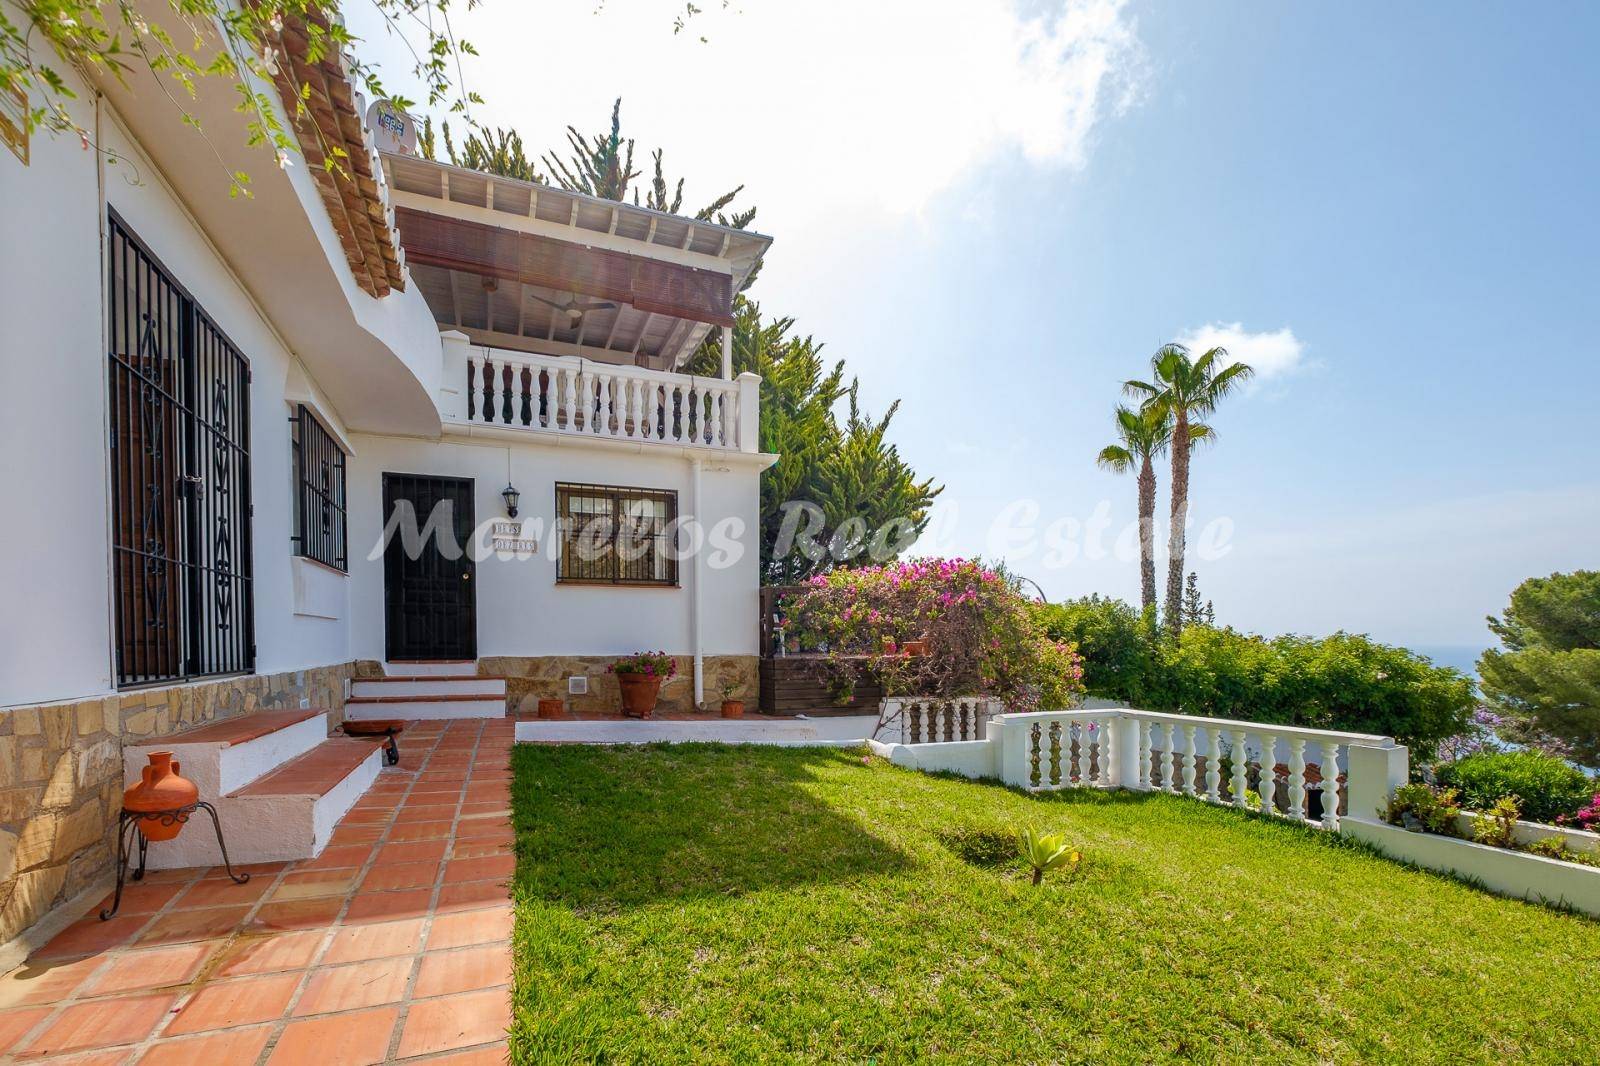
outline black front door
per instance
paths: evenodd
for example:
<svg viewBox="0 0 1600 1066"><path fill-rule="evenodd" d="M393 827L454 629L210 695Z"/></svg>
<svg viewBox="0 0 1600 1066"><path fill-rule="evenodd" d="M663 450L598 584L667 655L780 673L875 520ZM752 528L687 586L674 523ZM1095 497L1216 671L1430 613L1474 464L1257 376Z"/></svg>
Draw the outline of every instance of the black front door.
<svg viewBox="0 0 1600 1066"><path fill-rule="evenodd" d="M475 566L470 554L474 521L473 480L387 473L383 475L384 513L388 540L385 546L386 656L388 660L464 660L476 658L475 606Z"/></svg>

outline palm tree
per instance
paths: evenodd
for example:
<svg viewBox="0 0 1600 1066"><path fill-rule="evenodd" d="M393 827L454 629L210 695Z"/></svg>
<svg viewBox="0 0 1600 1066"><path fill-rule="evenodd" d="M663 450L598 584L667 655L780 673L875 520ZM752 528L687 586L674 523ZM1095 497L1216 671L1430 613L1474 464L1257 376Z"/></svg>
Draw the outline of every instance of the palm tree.
<svg viewBox="0 0 1600 1066"><path fill-rule="evenodd" d="M1172 419L1166 412L1153 408L1135 410L1119 405L1115 413L1116 430L1120 443L1106 446L1097 455L1097 465L1120 475L1137 468L1138 517L1139 525L1142 606L1148 610L1156 601L1156 588L1154 550L1154 517L1156 486L1153 461L1168 450L1172 437Z"/></svg>
<svg viewBox="0 0 1600 1066"><path fill-rule="evenodd" d="M1200 420L1213 413L1222 399L1254 375L1251 367L1240 362L1224 366L1229 354L1221 347L1212 348L1196 359L1184 345L1170 342L1159 349L1152 358L1152 381L1128 380L1124 386L1126 394L1143 399L1143 410L1165 412L1172 420L1170 527L1164 621L1172 635L1182 631L1182 601L1190 457L1195 442L1215 438L1212 428Z"/></svg>

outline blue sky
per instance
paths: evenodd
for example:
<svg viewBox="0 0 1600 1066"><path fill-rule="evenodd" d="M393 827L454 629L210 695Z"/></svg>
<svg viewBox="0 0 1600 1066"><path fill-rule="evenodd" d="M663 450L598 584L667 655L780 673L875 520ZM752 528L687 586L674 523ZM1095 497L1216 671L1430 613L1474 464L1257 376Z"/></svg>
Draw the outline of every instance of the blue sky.
<svg viewBox="0 0 1600 1066"><path fill-rule="evenodd" d="M1600 304L1599 73L1587 52L1600 37L1600 8L1585 4L1317 5L1206 3L879 3L747 1L696 21L707 42L670 32L674 5L644 0L526 5L490 0L459 28L481 51L466 80L488 99L479 121L518 126L532 145L554 144L567 122L598 130L616 94L641 149L661 145L697 203L742 180L776 244L753 296L816 335L858 375L869 408L903 399L894 437L909 460L948 486L930 547L1007 558L1055 598L1095 591L1136 598L1137 566L1112 550L1095 559L1080 527L1075 559L1046 558L1044 536L1104 516L1107 546L1133 517L1133 484L1094 469L1123 377L1138 375L1162 340L1223 335L1272 373L1218 414L1219 444L1195 459L1194 532L1219 519L1230 529L1223 550L1193 564L1222 621L1261 632L1354 630L1417 645L1486 644L1483 622L1522 577L1593 564L1600 495L1591 407L1599 385L1592 312ZM1036 547L995 538L995 518L1037 504ZM365 48L403 84L393 44ZM355 32L377 37L354 11Z"/></svg>

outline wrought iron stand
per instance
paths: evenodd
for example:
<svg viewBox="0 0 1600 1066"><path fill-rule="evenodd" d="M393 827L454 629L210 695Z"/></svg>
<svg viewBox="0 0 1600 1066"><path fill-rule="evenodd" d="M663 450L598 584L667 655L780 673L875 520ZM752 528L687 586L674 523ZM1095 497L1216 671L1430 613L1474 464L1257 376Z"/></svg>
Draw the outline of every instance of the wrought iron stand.
<svg viewBox="0 0 1600 1066"><path fill-rule="evenodd" d="M196 809L203 809L210 815L225 868L233 883L244 884L251 878L249 873L235 874L231 865L216 810L210 803L202 801L186 807L160 812L135 812L124 809L120 812L118 830L117 879L112 906L100 912L100 920L108 920L116 914L119 908L131 858L130 850L133 838L137 837L138 864L132 875L134 881L142 881L146 871L146 861L149 842L139 827L144 819L156 819L165 826L187 822Z"/></svg>

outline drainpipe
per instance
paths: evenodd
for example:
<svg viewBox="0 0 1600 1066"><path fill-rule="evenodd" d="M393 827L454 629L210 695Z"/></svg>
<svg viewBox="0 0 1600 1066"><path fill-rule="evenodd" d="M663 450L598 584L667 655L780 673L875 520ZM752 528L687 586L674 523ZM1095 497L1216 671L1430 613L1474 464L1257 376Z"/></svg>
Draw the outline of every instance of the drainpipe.
<svg viewBox="0 0 1600 1066"><path fill-rule="evenodd" d="M693 659L693 694L694 706L697 710L704 705L704 683L701 626L702 610L702 569L703 545L694 543L691 537L692 558L691 563L690 636ZM690 460L691 468L690 495L690 517L697 528L699 511L702 465L702 460L697 457Z"/></svg>

